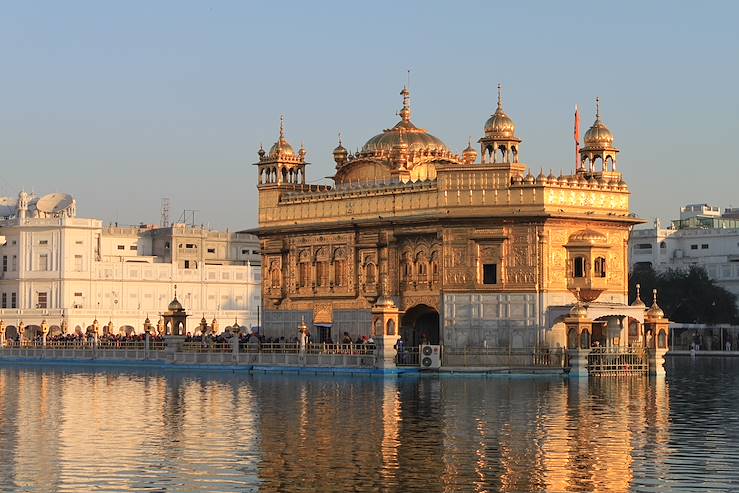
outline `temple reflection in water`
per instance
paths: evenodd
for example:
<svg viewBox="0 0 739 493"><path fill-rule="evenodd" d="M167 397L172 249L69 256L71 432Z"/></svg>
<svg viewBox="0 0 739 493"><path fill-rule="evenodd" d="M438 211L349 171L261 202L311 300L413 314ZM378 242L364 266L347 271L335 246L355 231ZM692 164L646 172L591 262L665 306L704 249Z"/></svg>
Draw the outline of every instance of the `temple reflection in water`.
<svg viewBox="0 0 739 493"><path fill-rule="evenodd" d="M668 387L664 379L617 379L563 380L556 378L497 379L461 378L421 378L375 379L271 376L229 377L182 374L82 372L0 369L0 482L52 490L83 489L92 481L102 489L139 491L146 485L186 485L188 491L236 491L235 484L271 491L294 489L332 491L361 490L414 491L470 491L470 484L480 491L625 491L639 478L670 475L670 411Z"/></svg>

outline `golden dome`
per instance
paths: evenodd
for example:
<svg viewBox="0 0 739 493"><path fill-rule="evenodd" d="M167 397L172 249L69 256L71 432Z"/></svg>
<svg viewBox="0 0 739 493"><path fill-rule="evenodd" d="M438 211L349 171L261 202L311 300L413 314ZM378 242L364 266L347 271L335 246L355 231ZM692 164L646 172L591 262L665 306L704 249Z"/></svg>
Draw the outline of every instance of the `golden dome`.
<svg viewBox="0 0 739 493"><path fill-rule="evenodd" d="M571 243L586 243L590 244L601 243L607 243L607 237L603 234L597 231L589 229L585 229L574 233L569 237L568 242Z"/></svg>
<svg viewBox="0 0 739 493"><path fill-rule="evenodd" d="M653 301L652 305L646 312L646 316L650 318L657 319L664 318L664 313L662 309L658 306L657 301L657 290L653 288Z"/></svg>
<svg viewBox="0 0 739 493"><path fill-rule="evenodd" d="M614 139L612 132L608 128L600 119L599 110L599 99L596 97L596 119L594 123L584 135L585 148L604 148L613 147Z"/></svg>
<svg viewBox="0 0 739 493"><path fill-rule="evenodd" d="M574 318L587 318L587 308L579 302L572 306L569 312L569 315Z"/></svg>
<svg viewBox="0 0 739 493"><path fill-rule="evenodd" d="M400 112L401 120L392 128L383 130L383 132L373 137L366 142L362 148L362 153L373 153L385 151L389 152L395 147L402 147L407 148L410 152L419 151L425 151L450 153L449 149L442 141L425 130L417 127L410 120L411 116L409 91L405 86L401 92L403 99L403 107Z"/></svg>
<svg viewBox="0 0 739 493"><path fill-rule="evenodd" d="M474 163L477 158L477 152L471 145L471 138L468 142L468 146L463 150L463 159L465 163L470 164Z"/></svg>
<svg viewBox="0 0 739 493"><path fill-rule="evenodd" d="M285 138L284 123L284 116L281 115L280 120L280 132L278 141L273 144L269 151L269 155L271 158L282 157L291 157L295 155L294 151L291 145L287 142Z"/></svg>
<svg viewBox="0 0 739 493"><path fill-rule="evenodd" d="M175 298L170 302L168 306L168 310L171 312L178 311L182 311L183 307L179 301L177 299L175 294Z"/></svg>
<svg viewBox="0 0 739 493"><path fill-rule="evenodd" d="M498 103L496 111L485 123L484 130L486 137L505 139L515 138L515 125L511 118L504 112L502 106L501 87L498 83Z"/></svg>
<svg viewBox="0 0 739 493"><path fill-rule="evenodd" d="M632 302L630 306L632 306L645 307L645 303L642 300L640 296L640 284L636 284L636 297L634 301Z"/></svg>

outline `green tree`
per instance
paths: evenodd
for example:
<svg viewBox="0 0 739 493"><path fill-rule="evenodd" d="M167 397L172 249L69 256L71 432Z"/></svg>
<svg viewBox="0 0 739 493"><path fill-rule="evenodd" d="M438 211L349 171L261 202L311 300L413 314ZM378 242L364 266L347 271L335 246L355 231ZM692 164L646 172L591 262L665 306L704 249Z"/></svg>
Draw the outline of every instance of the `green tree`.
<svg viewBox="0 0 739 493"><path fill-rule="evenodd" d="M688 269L671 269L661 273L656 273L652 267L639 265L630 274L629 285L630 301L635 298L635 287L638 282L641 286L641 295L643 300L647 305L651 305L652 293L653 288L658 289L658 302L668 318L673 321L685 323L703 323L707 324L724 323L737 323L739 316L737 309L736 298L734 294L715 284L702 267L692 266Z"/></svg>

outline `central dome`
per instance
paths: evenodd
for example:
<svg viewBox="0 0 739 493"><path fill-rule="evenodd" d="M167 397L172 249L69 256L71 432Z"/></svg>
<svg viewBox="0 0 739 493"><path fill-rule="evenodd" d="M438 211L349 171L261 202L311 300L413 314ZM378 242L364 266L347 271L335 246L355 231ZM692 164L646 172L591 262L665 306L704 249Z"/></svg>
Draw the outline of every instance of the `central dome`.
<svg viewBox="0 0 739 493"><path fill-rule="evenodd" d="M409 151L413 152L423 151L450 152L446 145L438 138L430 134L424 129L416 127L410 120L411 116L409 90L404 87L400 94L403 96L403 107L399 113L402 119L393 127L385 130L367 141L362 148L362 153L373 153L386 151L390 151L395 147L403 146Z"/></svg>
<svg viewBox="0 0 739 493"><path fill-rule="evenodd" d="M362 152L391 151L395 146L404 145L411 151L431 150L438 151L448 151L446 145L438 138L432 135L425 130L418 128L409 121L401 121L391 129L387 129L367 141L362 148Z"/></svg>

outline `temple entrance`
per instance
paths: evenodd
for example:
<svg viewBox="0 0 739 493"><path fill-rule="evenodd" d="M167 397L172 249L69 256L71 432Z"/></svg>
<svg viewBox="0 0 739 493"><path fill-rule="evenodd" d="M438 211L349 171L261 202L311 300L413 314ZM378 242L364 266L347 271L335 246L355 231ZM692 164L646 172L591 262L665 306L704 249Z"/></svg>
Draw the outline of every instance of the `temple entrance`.
<svg viewBox="0 0 739 493"><path fill-rule="evenodd" d="M438 311L427 305L416 305L405 312L401 319L401 327L400 334L405 342L406 346L417 346L423 343L438 345L440 342L440 330L439 326L440 320Z"/></svg>

